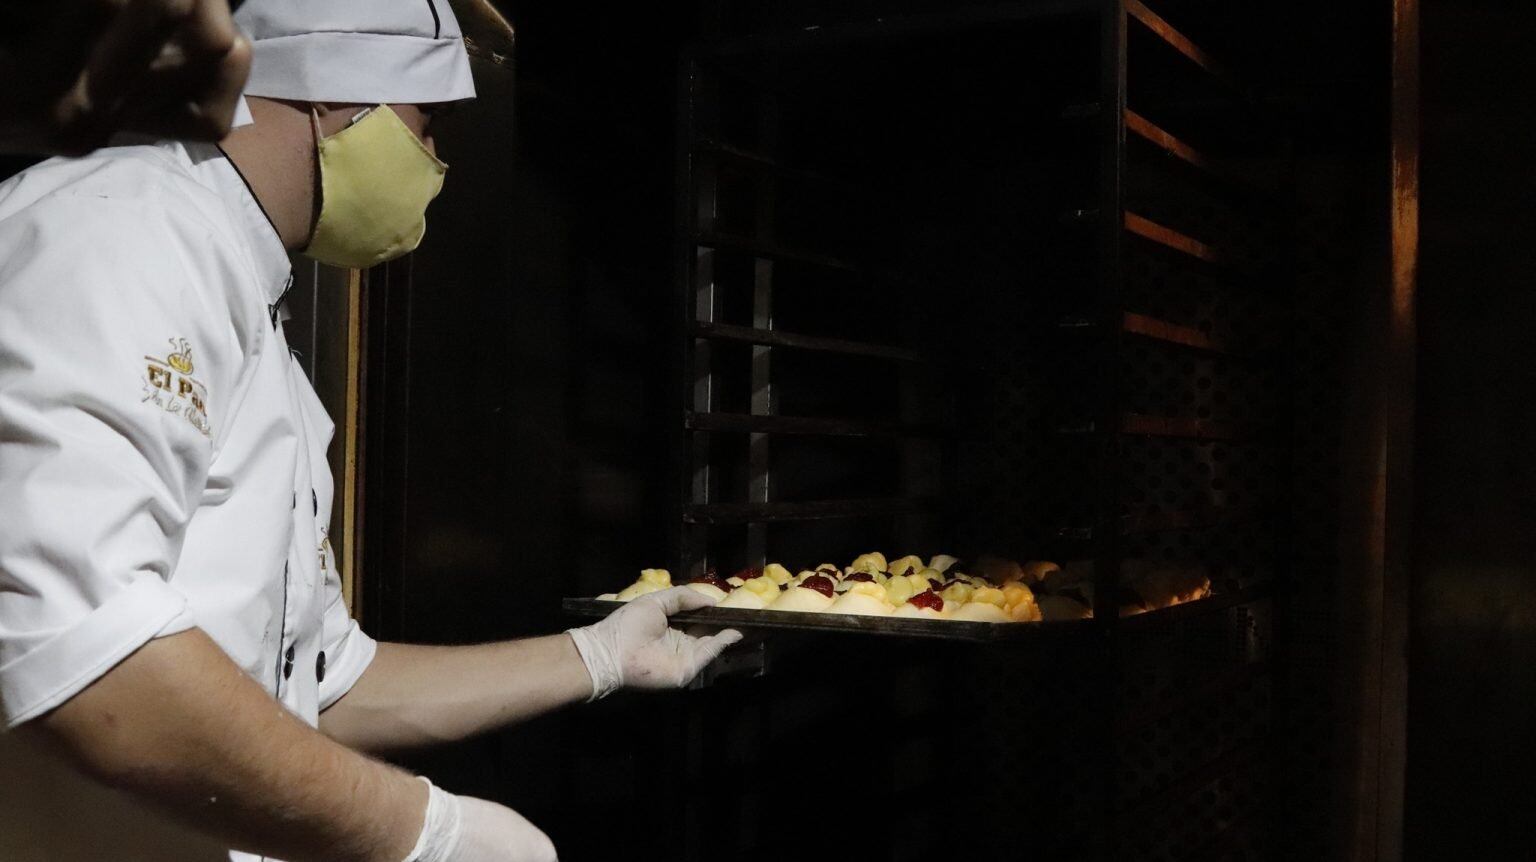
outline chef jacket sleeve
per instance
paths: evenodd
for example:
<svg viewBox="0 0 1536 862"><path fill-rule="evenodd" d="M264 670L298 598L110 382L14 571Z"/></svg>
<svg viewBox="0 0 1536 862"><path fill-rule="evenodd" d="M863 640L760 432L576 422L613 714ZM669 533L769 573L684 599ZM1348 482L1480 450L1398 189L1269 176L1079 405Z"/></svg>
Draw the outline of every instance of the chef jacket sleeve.
<svg viewBox="0 0 1536 862"><path fill-rule="evenodd" d="M63 703L151 639L193 627L185 598L175 587L174 574L186 526L200 502L239 350L227 309L218 307L230 277L210 249L220 245L202 226L145 201L63 196L44 200L0 221L0 713L8 727L18 725Z"/></svg>
<svg viewBox="0 0 1536 862"><path fill-rule="evenodd" d="M319 687L319 709L324 710L344 696L362 675L374 658L377 648L376 642L362 630L351 617L342 592L340 579L335 565L328 565L325 587L325 607L323 613L323 650L326 660L326 671Z"/></svg>

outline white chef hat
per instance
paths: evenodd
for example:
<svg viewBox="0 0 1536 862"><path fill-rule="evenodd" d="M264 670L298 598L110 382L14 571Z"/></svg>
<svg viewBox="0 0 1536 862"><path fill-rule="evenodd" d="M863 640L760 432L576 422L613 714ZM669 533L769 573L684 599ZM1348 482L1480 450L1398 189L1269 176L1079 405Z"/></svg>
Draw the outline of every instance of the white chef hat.
<svg viewBox="0 0 1536 862"><path fill-rule="evenodd" d="M246 0L235 14L235 20L253 45L253 60L245 95L313 102L427 104L474 98L475 90L459 25L447 0Z"/></svg>

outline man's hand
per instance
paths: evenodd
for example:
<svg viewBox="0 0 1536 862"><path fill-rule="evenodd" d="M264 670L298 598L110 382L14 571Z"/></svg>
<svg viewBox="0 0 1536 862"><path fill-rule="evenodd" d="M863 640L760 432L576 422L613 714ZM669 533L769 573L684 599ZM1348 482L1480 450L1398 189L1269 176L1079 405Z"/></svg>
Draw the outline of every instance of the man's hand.
<svg viewBox="0 0 1536 862"><path fill-rule="evenodd" d="M233 24L228 0L26 0L0 5L0 130L0 151L79 155L102 145L117 131L132 131L157 137L217 141L227 134L250 66L251 48Z"/></svg>
<svg viewBox="0 0 1536 862"><path fill-rule="evenodd" d="M684 686L727 647L741 640L740 632L728 629L707 637L693 637L670 627L667 617L678 612L712 606L714 602L691 588L677 587L636 598L597 624L568 631L593 680L593 700L602 697L621 687L648 689L676 688Z"/></svg>
<svg viewBox="0 0 1536 862"><path fill-rule="evenodd" d="M407 862L556 862L554 845L542 831L511 809L478 798L454 796L432 786L424 829Z"/></svg>

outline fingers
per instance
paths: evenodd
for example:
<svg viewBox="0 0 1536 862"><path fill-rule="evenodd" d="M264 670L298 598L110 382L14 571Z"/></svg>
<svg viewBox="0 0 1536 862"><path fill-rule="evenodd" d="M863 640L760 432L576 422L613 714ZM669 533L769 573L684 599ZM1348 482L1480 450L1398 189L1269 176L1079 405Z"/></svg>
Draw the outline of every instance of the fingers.
<svg viewBox="0 0 1536 862"><path fill-rule="evenodd" d="M726 629L716 634L695 639L696 654L699 659L699 668L703 667L720 655L726 648L739 642L743 639L742 633L733 629Z"/></svg>
<svg viewBox="0 0 1536 862"><path fill-rule="evenodd" d="M720 655L725 649L741 640L743 636L739 631L728 629L713 635L689 639L686 655L685 665L679 668L680 672L676 681L678 687L686 686Z"/></svg>
<svg viewBox="0 0 1536 862"><path fill-rule="evenodd" d="M100 112L115 118L123 127L159 137L216 141L228 133L250 65L250 45L237 30L226 0L131 0L103 39L87 70L90 98Z"/></svg>
<svg viewBox="0 0 1536 862"><path fill-rule="evenodd" d="M196 13L201 0L129 0L118 13L113 24L98 43L87 69L88 92L95 108L106 113L115 112L125 94L138 83L172 38Z"/></svg>
<svg viewBox="0 0 1536 862"><path fill-rule="evenodd" d="M210 67L202 65L150 70L142 84L130 95L123 120L124 127L158 137L218 141L229 133L249 65L249 45L242 37L235 49L235 54Z"/></svg>
<svg viewBox="0 0 1536 862"><path fill-rule="evenodd" d="M226 0L200 0L197 11L182 30L181 38L192 74L184 91L186 99L184 115L188 123L199 124L210 139L221 138L229 129L250 68L251 50L249 42L239 33Z"/></svg>
<svg viewBox="0 0 1536 862"><path fill-rule="evenodd" d="M471 797L459 797L461 816L461 835L452 850L451 862L556 862L557 856L554 845L545 833L517 812L502 805Z"/></svg>
<svg viewBox="0 0 1536 862"><path fill-rule="evenodd" d="M695 610L715 605L715 600L703 595L694 589L684 586L676 587L650 594L641 598L651 600L660 605L664 613L669 616L684 611Z"/></svg>

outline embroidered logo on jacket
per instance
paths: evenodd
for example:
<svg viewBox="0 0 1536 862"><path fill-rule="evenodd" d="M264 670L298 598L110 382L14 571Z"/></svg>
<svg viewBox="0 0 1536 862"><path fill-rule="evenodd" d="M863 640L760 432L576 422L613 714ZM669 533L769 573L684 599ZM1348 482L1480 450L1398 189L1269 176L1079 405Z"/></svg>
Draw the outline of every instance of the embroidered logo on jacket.
<svg viewBox="0 0 1536 862"><path fill-rule="evenodd" d="M191 347L185 338L173 338L168 340L173 349L164 359L146 355L147 366L144 381L144 394L141 401L153 404L166 412L183 416L193 427L207 438L211 430L206 407L207 391L204 385L192 376L194 369Z"/></svg>

